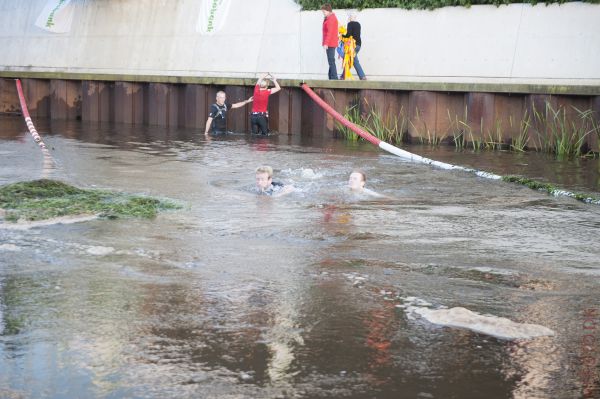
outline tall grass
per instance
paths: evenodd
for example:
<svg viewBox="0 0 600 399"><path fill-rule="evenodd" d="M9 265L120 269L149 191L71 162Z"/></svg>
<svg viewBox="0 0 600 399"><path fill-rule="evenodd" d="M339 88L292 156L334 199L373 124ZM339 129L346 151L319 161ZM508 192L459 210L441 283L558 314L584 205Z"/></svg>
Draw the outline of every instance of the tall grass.
<svg viewBox="0 0 600 399"><path fill-rule="evenodd" d="M519 130L519 134L511 140L510 150L518 152L523 152L528 149L528 146L530 139L531 117L527 110L526 110L522 119L520 123ZM513 121L512 116L508 120L512 128L513 125Z"/></svg>
<svg viewBox="0 0 600 399"><path fill-rule="evenodd" d="M471 146L474 152L481 149L483 145L482 141L475 137L472 127L468 122L468 108L465 106L462 119L459 120L457 115L453 120L448 109L447 111L449 120L450 120L449 129L452 133L453 137L453 142L456 148L461 150Z"/></svg>
<svg viewBox="0 0 600 399"><path fill-rule="evenodd" d="M546 101L544 111L538 111L534 106L532 111L538 128L536 131L541 149L546 152L553 153L560 158L583 155L583 151L589 134L599 134L599 126L594 117L594 112L590 110L581 111L575 107L572 108L577 112L577 116L574 120L567 117L567 110L563 106L555 110L550 103Z"/></svg>
<svg viewBox="0 0 600 399"><path fill-rule="evenodd" d="M345 118L352 123L361 126L361 119L360 110L357 104L347 108L344 114ZM346 140L353 141L358 141L359 137L354 131L342 124L336 121L337 129Z"/></svg>
<svg viewBox="0 0 600 399"><path fill-rule="evenodd" d="M361 114L358 105L353 105L345 110L344 117L354 124L359 126L372 135L385 142L398 144L403 141L407 125L407 119L405 114L402 106L398 115L389 112L384 114L373 107L365 114ZM339 130L343 137L349 140L354 141L358 140L359 136L350 129L336 121Z"/></svg>
<svg viewBox="0 0 600 399"><path fill-rule="evenodd" d="M555 109L546 100L543 111L533 107L531 111L525 110L523 117L518 123L517 135L511 139L509 144L504 142L505 130L500 119L496 120L493 127L484 131L483 119L480 120L481 139L475 134L468 120L468 110L466 106L462 118L454 116L447 110L449 125L447 131L441 134L428 126L422 112L417 108L413 120L407 118L403 108L396 114L389 112L384 113L371 106L367 113L361 114L358 104L347 108L344 115L349 121L359 126L377 138L390 143L399 143L405 141L405 133L410 123L420 143L435 146L440 145L447 137L451 137L450 141L456 148L461 150L470 147L475 151L484 148L488 150L508 149L515 152L523 152L531 150L552 153L559 157L590 155L586 148L587 137L596 135L600 143L600 123L591 109L583 110L572 107L577 116L569 118L566 107ZM337 123L338 130L346 140L356 141L360 138L349 128ZM508 129L514 132L516 123L512 116L508 120Z"/></svg>
<svg viewBox="0 0 600 399"><path fill-rule="evenodd" d="M494 127L492 130L488 129L486 136L487 138L485 142L485 148L489 150L499 150L503 148L504 144L503 138L502 121L498 119L494 122ZM483 133L483 118L481 118L480 125L481 130Z"/></svg>
<svg viewBox="0 0 600 399"><path fill-rule="evenodd" d="M446 138L445 134L438 136L437 130L431 130L427 125L426 121L421 118L421 114L420 110L416 107L416 120L417 124L413 123L411 119L409 123L418 134L419 140L421 144L428 144L434 146L438 146Z"/></svg>

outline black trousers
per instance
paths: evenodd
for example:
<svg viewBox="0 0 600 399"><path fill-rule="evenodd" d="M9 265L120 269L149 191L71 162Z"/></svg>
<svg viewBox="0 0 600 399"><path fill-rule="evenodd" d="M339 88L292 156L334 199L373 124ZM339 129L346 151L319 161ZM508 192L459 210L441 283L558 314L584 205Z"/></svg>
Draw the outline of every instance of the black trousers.
<svg viewBox="0 0 600 399"><path fill-rule="evenodd" d="M259 132L263 135L267 135L269 130L268 129L268 117L264 114L251 114L250 118L251 124L251 130L252 134L258 134Z"/></svg>

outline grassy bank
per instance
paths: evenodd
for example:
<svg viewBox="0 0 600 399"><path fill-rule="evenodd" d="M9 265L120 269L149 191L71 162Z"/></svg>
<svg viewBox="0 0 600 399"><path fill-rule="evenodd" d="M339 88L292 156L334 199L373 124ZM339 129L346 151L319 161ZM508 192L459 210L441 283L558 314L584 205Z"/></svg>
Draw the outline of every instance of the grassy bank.
<svg viewBox="0 0 600 399"><path fill-rule="evenodd" d="M181 206L173 202L149 197L124 194L105 190L87 189L81 189L59 181L42 179L33 181L14 183L0 187L0 209L5 210L5 221L16 222L20 220L31 221L36 221L65 216L80 215L96 215L107 218L134 217L151 218L161 211L181 208Z"/></svg>

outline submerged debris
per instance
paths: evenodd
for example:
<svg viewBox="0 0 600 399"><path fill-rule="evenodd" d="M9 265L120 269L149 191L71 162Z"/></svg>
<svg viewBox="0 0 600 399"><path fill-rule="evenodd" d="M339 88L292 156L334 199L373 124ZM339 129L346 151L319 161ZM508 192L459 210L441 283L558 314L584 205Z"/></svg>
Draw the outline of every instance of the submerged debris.
<svg viewBox="0 0 600 399"><path fill-rule="evenodd" d="M528 178L517 176L502 176L502 181L520 184L528 187L534 190L540 191L544 191L553 196L565 196L570 197L582 202L599 205L600 203L600 198L591 195L580 193L571 192L559 189L548 183L539 182Z"/></svg>
<svg viewBox="0 0 600 399"><path fill-rule="evenodd" d="M442 306L436 309L429 308L433 306L428 302L416 297L405 297L403 305L396 305L397 308L402 308L410 320L414 320L418 317L424 319L433 324L441 326L464 329L506 340L531 339L544 336L554 336L555 332L548 328L537 324L521 323L515 322L509 319L492 315L483 315L462 307L454 307L449 309Z"/></svg>
<svg viewBox="0 0 600 399"><path fill-rule="evenodd" d="M0 186L0 207L3 211L5 221L14 222L23 221L36 221L72 215L96 215L107 218L134 217L153 218L159 211L182 208L174 202L144 196L124 194L105 190L89 189L81 189L59 181L44 179L32 181L21 182Z"/></svg>

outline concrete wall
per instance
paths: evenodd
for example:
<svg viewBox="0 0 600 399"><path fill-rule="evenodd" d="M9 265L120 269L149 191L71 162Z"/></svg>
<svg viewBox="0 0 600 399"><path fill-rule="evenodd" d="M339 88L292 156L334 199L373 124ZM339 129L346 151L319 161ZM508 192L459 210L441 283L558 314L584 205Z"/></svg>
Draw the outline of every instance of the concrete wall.
<svg viewBox="0 0 600 399"><path fill-rule="evenodd" d="M49 33L35 26L34 22L45 5L45 0L0 0L0 71L42 71L142 75L253 77L257 71L270 71L284 78L305 79L325 79L327 67L321 44L322 13L318 12L301 12L293 0L233 0L226 26L213 36L199 35L195 29L201 5L201 0L77 0L72 3L75 13L71 32L64 34ZM388 9L363 10L358 15L363 27L363 47L360 54L361 62L370 79L407 81L521 83L584 85L600 85L600 5L569 3L551 6L518 4L506 6L449 7L432 11ZM347 11L336 11L341 23L346 23Z"/></svg>

